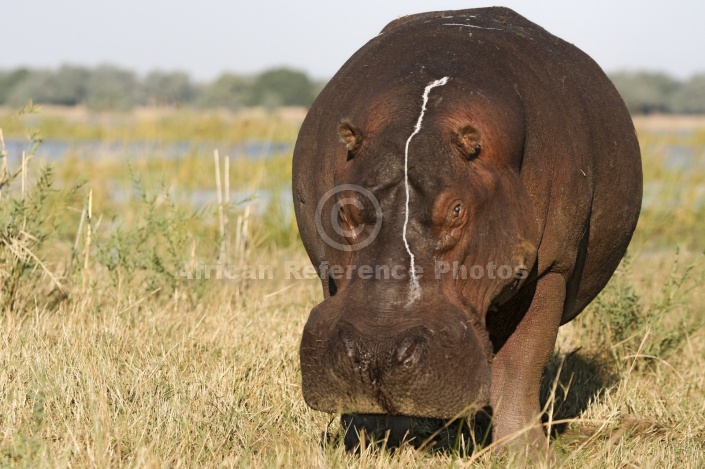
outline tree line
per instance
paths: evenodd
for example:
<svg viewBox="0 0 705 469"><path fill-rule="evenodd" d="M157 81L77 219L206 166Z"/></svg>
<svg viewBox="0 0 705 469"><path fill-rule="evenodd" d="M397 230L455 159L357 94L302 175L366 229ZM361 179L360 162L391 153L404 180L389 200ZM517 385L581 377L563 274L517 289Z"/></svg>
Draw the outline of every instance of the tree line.
<svg viewBox="0 0 705 469"><path fill-rule="evenodd" d="M153 72L141 77L130 71L112 66L102 66L90 68L65 65L56 70L22 68L13 70L0 70L0 105L21 106L31 99L34 103L70 106L83 105L95 110L127 110L137 106L162 106L223 107L235 110L250 106L265 106L271 108L283 106L310 106L323 85L311 79L304 72L283 68L269 70L255 76L244 76L226 73L209 83L196 83L184 72Z"/></svg>
<svg viewBox="0 0 705 469"><path fill-rule="evenodd" d="M181 106L206 108L221 107L235 110L250 106L263 106L270 108L285 106L309 106L324 84L311 79L303 72L285 68L272 69L255 76L248 76L225 73L213 81L205 83L194 82L185 72L154 72L141 76L119 67L105 66L90 68L66 65L54 70L21 68L12 70L0 70L0 105L21 106L31 99L34 103L72 106L83 105L96 110L126 110L138 106ZM694 114L705 113L705 74L698 74L687 80L679 80L663 73L643 72L619 72L609 75L633 114L663 113Z"/></svg>
<svg viewBox="0 0 705 469"><path fill-rule="evenodd" d="M609 75L611 79L622 96L632 114L664 113L671 114L705 114L705 73L697 74L686 80L679 80L664 73L642 72L617 72Z"/></svg>

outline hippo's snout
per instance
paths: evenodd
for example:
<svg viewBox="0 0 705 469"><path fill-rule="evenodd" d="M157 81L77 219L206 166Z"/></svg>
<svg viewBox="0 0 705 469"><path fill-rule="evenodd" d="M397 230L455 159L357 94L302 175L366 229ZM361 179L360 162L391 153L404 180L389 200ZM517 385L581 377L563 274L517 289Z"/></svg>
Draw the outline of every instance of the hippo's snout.
<svg viewBox="0 0 705 469"><path fill-rule="evenodd" d="M402 372L409 371L415 367L420 366L423 359L428 356L431 332L426 327L415 327L401 333L394 337L382 337L378 338L366 336L361 333L352 325L345 323L338 326L338 332L334 337L330 346L333 352L344 356L343 361L347 358L348 364L355 373L366 374L372 384L379 382L382 374L397 371Z"/></svg>
<svg viewBox="0 0 705 469"><path fill-rule="evenodd" d="M330 299L315 307L304 330L301 346L301 362L304 399L312 408L328 412L401 415L425 417L449 418L487 403L490 381L487 348L467 317L456 307L450 306L430 312L408 312L402 320L380 319L381 314L374 312L348 314L346 310L334 312L340 302Z"/></svg>

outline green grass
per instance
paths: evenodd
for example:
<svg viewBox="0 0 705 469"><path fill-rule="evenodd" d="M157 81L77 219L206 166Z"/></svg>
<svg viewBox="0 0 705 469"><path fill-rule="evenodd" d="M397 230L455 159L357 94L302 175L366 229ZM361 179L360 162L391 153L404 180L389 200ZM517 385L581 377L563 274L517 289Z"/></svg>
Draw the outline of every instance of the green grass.
<svg viewBox="0 0 705 469"><path fill-rule="evenodd" d="M0 201L0 466L23 467L272 467L502 467L518 463L487 452L466 453L468 432L451 435L449 449L418 451L409 446L393 452L369 446L357 455L347 454L337 440L323 435L341 433L338 418L307 409L301 396L297 346L310 308L322 298L318 281L285 279L283 262L308 263L292 220L282 223L287 208L273 202L262 214L246 213L247 200L233 201L226 209L230 221L228 261L240 265L272 265L273 280L191 280L178 275L185 263L215 263L221 243L216 204L199 205L188 196L193 190L215 190L211 150L175 161L158 154L139 160L66 158L48 172L36 161L29 161L30 185L23 199L17 179ZM605 291L581 316L561 329L555 355L549 365L542 392L552 419L551 447L565 467L705 467L705 333L701 305L705 302L703 258L705 225L701 200L705 169L667 167L665 145L686 145L702 156L705 124L694 133L659 132L640 126L646 183L660 182L653 201L645 207L628 257ZM290 175L290 154L266 160L232 160L231 187L244 191L287 191ZM131 129L127 115L115 120L114 138L156 141L176 137L175 129L184 124L179 140L216 135L224 141L235 137L217 133L197 134L197 121L211 125L208 116L183 116L159 117L169 131L148 126L137 117L139 130ZM70 139L82 138L92 119L58 115L10 117L20 135L32 127ZM272 124L263 118L258 128L237 138L267 138ZM92 194L92 216L78 233L82 211L87 210L89 190ZM131 197L114 200L114 186ZM16 167L17 155L10 155L11 170ZM295 131L281 138L294 139Z"/></svg>

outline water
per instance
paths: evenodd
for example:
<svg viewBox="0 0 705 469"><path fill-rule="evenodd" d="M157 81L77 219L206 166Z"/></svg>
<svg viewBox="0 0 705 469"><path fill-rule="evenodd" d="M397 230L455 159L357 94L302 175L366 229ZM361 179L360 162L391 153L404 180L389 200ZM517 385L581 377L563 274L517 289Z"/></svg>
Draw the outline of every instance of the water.
<svg viewBox="0 0 705 469"><path fill-rule="evenodd" d="M157 157L177 160L193 155L211 155L214 149L218 149L221 156L229 155L234 158L265 159L280 154L292 153L294 144L288 143L251 140L225 146L212 143L202 143L194 144L188 141L163 143L149 142L117 142L93 141L70 142L50 139L42 142L36 154L36 158L48 162L58 162L70 155L83 159L111 158L132 159ZM675 144L664 147L644 148L644 154L662 153L663 157L663 165L666 170L680 172L705 171L705 147ZM272 200L284 210L285 216L293 216L292 207L291 188L287 187L275 195L270 191L260 190L249 192L235 189L230 193L233 203L249 204L255 213L263 213L271 206ZM190 191L186 194L170 194L182 200L187 200L196 205L217 204L217 195L215 190L204 189ZM654 204L663 204L664 183L660 181L645 182L643 206L646 208ZM5 140L9 159L19 161L22 151L29 152L32 144L23 139L10 139ZM117 202L128 200L132 195L114 185L109 191ZM696 197L694 211L705 206L705 187ZM675 198L666 202L675 207L679 205L680 201Z"/></svg>
<svg viewBox="0 0 705 469"><path fill-rule="evenodd" d="M42 142L35 155L36 160L49 163L56 163L71 155L85 160L98 159L143 159L156 157L177 160L196 154L212 158L213 150L217 148L221 156L229 155L233 158L265 159L280 154L292 153L294 145L287 143L251 140L228 146L212 143L172 142L168 143L142 142L117 142L91 141L71 142L50 139ZM249 206L251 213L263 214L275 204L285 223L293 218L293 201L290 185L275 192L261 189L253 191L233 188L230 194L231 205L243 207ZM217 205L217 192L213 189L197 189L186 191L171 190L168 196L176 200L188 202L196 206ZM27 152L31 151L31 144L26 139L5 139L7 151L12 167L18 164L23 151ZM116 180L107 180L108 192L113 200L118 203L127 202L136 195Z"/></svg>
<svg viewBox="0 0 705 469"><path fill-rule="evenodd" d="M229 145L224 145L212 143L202 143L194 144L188 141L178 142L160 143L143 141L131 142L119 142L89 141L71 142L49 139L42 142L36 154L36 158L49 162L56 162L70 155L83 159L112 158L141 158L158 157L178 160L193 154L212 154L213 150L218 149L221 156L229 155L235 158L242 157L254 159L268 158L278 154L293 152L293 145L289 143L252 140ZM32 144L23 139L6 139L6 145L9 157L19 159L22 152L29 152Z"/></svg>

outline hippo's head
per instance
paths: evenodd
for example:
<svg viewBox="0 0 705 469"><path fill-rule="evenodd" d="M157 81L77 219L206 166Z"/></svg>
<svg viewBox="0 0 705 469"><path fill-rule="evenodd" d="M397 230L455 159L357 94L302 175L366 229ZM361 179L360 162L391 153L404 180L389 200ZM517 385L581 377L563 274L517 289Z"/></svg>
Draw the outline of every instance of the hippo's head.
<svg viewBox="0 0 705 469"><path fill-rule="evenodd" d="M485 322L488 311L494 311L516 293L531 270L536 258L537 230L533 208L519 175L524 147L522 107L512 89L501 95L469 89L460 79L450 78L421 85L390 87L339 117L337 134L324 137L336 140L332 157L340 160L332 173L333 185L322 198L317 219L325 261L319 268L327 298L310 312L300 347L304 398L310 406L321 411L448 418L488 404L493 344Z"/></svg>

